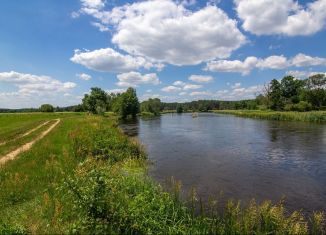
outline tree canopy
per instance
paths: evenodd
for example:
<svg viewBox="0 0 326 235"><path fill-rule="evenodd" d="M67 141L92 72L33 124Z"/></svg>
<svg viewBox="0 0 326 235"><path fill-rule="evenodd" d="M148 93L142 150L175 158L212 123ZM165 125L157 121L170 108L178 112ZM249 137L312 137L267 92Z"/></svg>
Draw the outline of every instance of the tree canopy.
<svg viewBox="0 0 326 235"><path fill-rule="evenodd" d="M50 104L42 104L40 108L40 111L43 112L54 112L54 107Z"/></svg>

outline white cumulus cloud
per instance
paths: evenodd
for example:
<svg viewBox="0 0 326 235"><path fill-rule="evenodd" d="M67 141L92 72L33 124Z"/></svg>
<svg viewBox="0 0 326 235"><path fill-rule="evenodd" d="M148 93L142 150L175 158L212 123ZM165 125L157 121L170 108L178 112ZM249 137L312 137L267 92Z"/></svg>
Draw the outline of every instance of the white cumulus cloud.
<svg viewBox="0 0 326 235"><path fill-rule="evenodd" d="M181 87L171 86L167 86L161 89L161 90L165 92L177 92L183 89L179 88Z"/></svg>
<svg viewBox="0 0 326 235"><path fill-rule="evenodd" d="M242 26L245 30L257 35L268 35L277 34L290 36L303 35L311 35L321 30L325 27L326 19L326 0L318 0L301 6L297 1L291 0L234 0L236 12L238 16L243 22Z"/></svg>
<svg viewBox="0 0 326 235"><path fill-rule="evenodd" d="M188 79L188 80L193 81L199 83L208 83L213 81L214 80L212 76L202 75L191 75Z"/></svg>
<svg viewBox="0 0 326 235"><path fill-rule="evenodd" d="M244 61L236 60L220 60L208 62L203 70L208 70L214 72L233 72L240 73L243 75L248 75L254 68L265 69L283 69L291 67L296 67L319 66L326 66L326 58L314 57L300 53L292 58L287 58L282 55L274 55L264 58L265 59L254 57L247 57Z"/></svg>
<svg viewBox="0 0 326 235"><path fill-rule="evenodd" d="M0 106L3 107L19 108L24 107L29 107L33 106L36 107L42 103L48 102L57 103L64 97L63 94L67 93L77 86L72 82L62 82L58 80L54 79L49 76L28 74L11 71L9 72L0 72L0 83L2 82L10 84L14 86L16 90L12 92L0 92ZM77 102L76 100L73 101Z"/></svg>
<svg viewBox="0 0 326 235"><path fill-rule="evenodd" d="M258 61L259 60L255 57L247 57L244 61L236 60L224 60L212 61L208 63L207 64L205 70L208 70L214 72L237 72L242 74L243 75L248 75L251 71L256 65Z"/></svg>
<svg viewBox="0 0 326 235"><path fill-rule="evenodd" d="M84 80L86 81L91 80L92 77L90 75L83 73L79 74L76 74L76 75L79 79Z"/></svg>
<svg viewBox="0 0 326 235"><path fill-rule="evenodd" d="M82 12L92 16L101 23L98 27L103 30L102 26L105 25L113 30L112 42L129 54L148 58L152 60L175 65L192 65L218 58L228 58L232 52L247 42L245 36L241 33L237 27L237 21L229 18L221 9L214 5L209 5L196 11L192 11L185 8L184 4L169 0L154 0L152 1L143 1L116 7L109 11L106 11L100 8L92 7L83 7Z"/></svg>
<svg viewBox="0 0 326 235"><path fill-rule="evenodd" d="M148 69L152 67L159 67L162 65L155 65L142 57L135 57L128 55L124 55L116 51L111 48L103 48L105 49L100 49L92 51L84 51L76 50L73 57L70 60L75 63L80 64L90 69L98 71L109 72L125 72L138 69L143 67Z"/></svg>
<svg viewBox="0 0 326 235"><path fill-rule="evenodd" d="M132 71L132 72L125 73L119 74L117 75L117 79L120 81L116 83L116 84L121 87L136 87L140 85L147 84L157 85L161 82L160 81L158 77L157 74L153 73L147 74L142 75L141 73Z"/></svg>

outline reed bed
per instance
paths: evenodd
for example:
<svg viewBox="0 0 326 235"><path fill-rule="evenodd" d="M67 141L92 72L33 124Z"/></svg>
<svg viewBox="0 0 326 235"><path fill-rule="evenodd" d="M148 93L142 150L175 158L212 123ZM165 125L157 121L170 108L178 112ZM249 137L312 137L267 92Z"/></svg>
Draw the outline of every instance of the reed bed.
<svg viewBox="0 0 326 235"><path fill-rule="evenodd" d="M322 111L300 112L286 112L270 111L248 110L214 110L211 112L222 114L229 114L242 117L273 120L282 121L301 121L306 122L325 123L326 121L326 111Z"/></svg>

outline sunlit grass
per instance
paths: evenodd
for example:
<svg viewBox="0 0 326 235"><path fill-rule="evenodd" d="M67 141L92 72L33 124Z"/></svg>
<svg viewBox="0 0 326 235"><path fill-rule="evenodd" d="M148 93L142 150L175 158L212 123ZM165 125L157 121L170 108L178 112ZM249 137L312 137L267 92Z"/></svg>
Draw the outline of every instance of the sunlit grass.
<svg viewBox="0 0 326 235"><path fill-rule="evenodd" d="M213 110L214 113L226 114L230 114L242 117L256 118L261 119L275 120L282 121L295 121L314 122L321 123L326 122L326 111L322 111L300 112L285 112L269 111L247 110Z"/></svg>

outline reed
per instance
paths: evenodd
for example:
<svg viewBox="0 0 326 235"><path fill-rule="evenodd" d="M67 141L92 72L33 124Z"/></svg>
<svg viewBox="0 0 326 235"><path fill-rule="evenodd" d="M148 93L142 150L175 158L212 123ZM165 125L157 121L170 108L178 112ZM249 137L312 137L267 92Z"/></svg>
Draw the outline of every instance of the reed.
<svg viewBox="0 0 326 235"><path fill-rule="evenodd" d="M326 112L324 111L299 112L285 112L269 111L247 110L213 110L212 112L220 114L228 114L243 117L272 120L283 121L301 121L306 122L325 123L326 121Z"/></svg>

